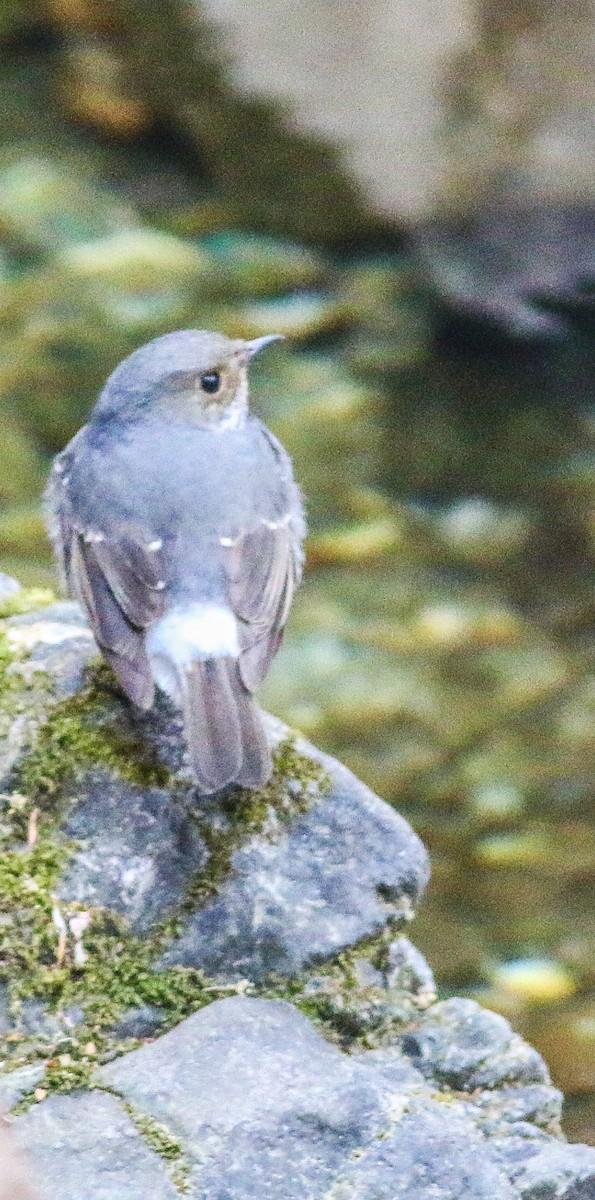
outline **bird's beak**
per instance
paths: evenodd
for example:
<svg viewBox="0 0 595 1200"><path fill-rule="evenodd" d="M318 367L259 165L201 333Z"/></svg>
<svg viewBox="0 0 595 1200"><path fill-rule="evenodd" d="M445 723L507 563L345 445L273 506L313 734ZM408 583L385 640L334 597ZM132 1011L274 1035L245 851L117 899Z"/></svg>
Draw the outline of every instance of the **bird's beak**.
<svg viewBox="0 0 595 1200"><path fill-rule="evenodd" d="M275 341L284 339L284 335L278 334L272 334L250 340L244 343L244 349L250 359L257 353L267 345Z"/></svg>

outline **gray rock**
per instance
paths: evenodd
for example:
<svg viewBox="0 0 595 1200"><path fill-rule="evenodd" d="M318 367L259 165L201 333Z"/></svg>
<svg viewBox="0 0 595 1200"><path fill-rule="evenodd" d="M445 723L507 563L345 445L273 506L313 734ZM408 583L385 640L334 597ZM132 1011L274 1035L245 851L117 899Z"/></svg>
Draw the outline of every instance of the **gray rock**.
<svg viewBox="0 0 595 1200"><path fill-rule="evenodd" d="M509 1173L520 1200L592 1200L595 1195L595 1153L591 1147L579 1145L571 1146L562 1142L553 1142L545 1137L538 1141L531 1136L523 1137L514 1136L508 1139L493 1143L493 1150L503 1165L507 1165Z"/></svg>
<svg viewBox="0 0 595 1200"><path fill-rule="evenodd" d="M319 962L409 916L428 878L427 855L420 841L401 817L334 760L305 744L306 751L321 761L332 779L332 791L316 800L307 813L288 826L279 827L268 834L252 837L232 855L232 874L216 898L190 917L180 938L166 951L161 965L179 964L200 968L222 980L249 979L257 983L272 975L295 976L308 964Z"/></svg>
<svg viewBox="0 0 595 1200"><path fill-rule="evenodd" d="M39 611L17 615L8 619L6 623L13 636L19 637L30 652L26 660L16 665L15 670L27 680L31 680L35 673L44 672L51 676L53 693L58 700L77 693L83 683L85 669L97 655L97 648L79 605L71 602L56 602Z"/></svg>
<svg viewBox="0 0 595 1200"><path fill-rule="evenodd" d="M394 1044L380 1049L361 1051L355 1050L352 1055L364 1061L368 1067L374 1069L374 1074L379 1086L382 1079L382 1085L389 1094L395 1093L421 1095L427 1093L428 1087L427 1081L424 1077L412 1064L410 1059L400 1051L398 1045Z"/></svg>
<svg viewBox="0 0 595 1200"><path fill-rule="evenodd" d="M417 1070L398 1047L348 1056L324 1040L305 1016L285 1002L236 997L215 1002L155 1041L96 1070L94 1086L111 1090L109 1096L98 1092L49 1097L16 1121L16 1129L38 1168L41 1200L79 1200L86 1195L102 1200L167 1200L175 1194L163 1164L140 1138L114 1093L118 1093L146 1123L148 1117L177 1142L190 1172L186 1183L197 1200L397 1200L590 1200L595 1179L595 1149L569 1146L518 1116L540 1106L537 1094L529 1099L529 1088L503 1088L511 1124L501 1123L498 1136L486 1136L481 1104L446 1090L440 1101L436 1081ZM511 1093L525 1097L514 1109Z"/></svg>
<svg viewBox="0 0 595 1200"><path fill-rule="evenodd" d="M60 645L43 645L36 648L31 655L27 665L36 670L46 672L52 677L54 695L59 700L75 695L83 685L86 667L96 658L97 651L94 643L84 636L73 636L68 638Z"/></svg>
<svg viewBox="0 0 595 1200"><path fill-rule="evenodd" d="M358 1061L342 1054L336 1047L325 1041L303 1014L285 1002L236 997L221 1000L196 1013L161 1038L97 1070L97 1081L114 1089L137 1108L167 1125L181 1140L198 1165L225 1153L226 1138L235 1130L252 1127L268 1138L298 1117L305 1127L325 1124L328 1119L353 1149L380 1124L381 1107L378 1095Z"/></svg>
<svg viewBox="0 0 595 1200"><path fill-rule="evenodd" d="M36 1063L19 1068L4 1075L0 1075L0 1112L9 1110L36 1087L45 1072L45 1063Z"/></svg>
<svg viewBox="0 0 595 1200"><path fill-rule="evenodd" d="M46 1002L30 998L10 1004L6 989L0 988L0 1037L8 1033L16 1033L29 1042L28 1053L33 1049L40 1057L49 1055L59 1042L70 1040L77 1026L85 1020L83 1010L77 1005L72 1005L62 1009L52 1010Z"/></svg>
<svg viewBox="0 0 595 1200"><path fill-rule="evenodd" d="M408 1031L402 1040L402 1048L411 1058L415 1066L426 1075L454 1088L471 1092L478 1088L493 1088L508 1082L549 1084L549 1073L541 1056L512 1031L507 1021L499 1015L482 1009L473 1000L451 999L432 1006L417 1027Z"/></svg>
<svg viewBox="0 0 595 1200"><path fill-rule="evenodd" d="M79 846L58 891L62 899L110 908L126 916L135 930L146 930L181 901L192 878L208 859L208 852L196 824L168 790L157 788L140 788L116 778L105 769L87 773L77 788L78 802L68 815L64 828L67 837L77 839Z"/></svg>
<svg viewBox="0 0 595 1200"><path fill-rule="evenodd" d="M62 1036L69 1037L72 1033L84 1020L83 1010L78 1006L72 1006L64 1010L56 1011L50 1011L45 1003L32 999L27 999L21 1003L14 1015L14 1026L21 1032L28 1036L51 1042Z"/></svg>
<svg viewBox="0 0 595 1200"><path fill-rule="evenodd" d="M332 779L329 795L312 788L309 811L293 820L280 822L272 811L259 834L247 830L242 843L241 823L235 822L234 838L240 842L232 856L230 877L221 880L213 899L188 918L180 936L167 950L161 964L198 967L226 982L248 977L256 983L273 974L293 976L308 963L325 960L340 950L410 917L429 876L426 850L406 822L339 763L300 740L299 751L320 763ZM81 842L57 891L62 899L112 909L127 917L135 931L146 931L183 901L190 883L207 863L206 843L211 833L217 837L230 826L229 796L202 797L184 773L184 753L179 716L162 696L152 712L139 720L116 689L98 699L101 719L147 741L151 753L172 773L172 788L132 785L109 769L90 768L77 779L76 803L62 827L65 836ZM29 658L17 666L20 673L42 668L49 673L59 698L77 689L94 646L78 605L57 602L42 611L11 619L10 627L28 640ZM288 736L288 729L272 716L264 716L272 745ZM294 781L287 779L287 804L295 806ZM25 729L11 760L13 766L28 738ZM193 813L200 821L204 839L199 832Z"/></svg>
<svg viewBox="0 0 595 1200"><path fill-rule="evenodd" d="M113 1029L115 1034L120 1038L143 1038L151 1036L158 1030L164 1019L164 1014L162 1010L153 1005L147 1004L141 1004L124 1012Z"/></svg>
<svg viewBox="0 0 595 1200"><path fill-rule="evenodd" d="M0 984L0 1036L4 1035L13 1025L13 1018L11 1012L8 988L5 984Z"/></svg>
<svg viewBox="0 0 595 1200"><path fill-rule="evenodd" d="M53 1095L33 1107L14 1124L19 1141L31 1160L40 1200L149 1200L179 1200L179 1193L171 1181L160 1157L146 1145L120 1103L114 1097L98 1093L80 1093L68 1095Z"/></svg>
<svg viewBox="0 0 595 1200"><path fill-rule="evenodd" d="M394 939L384 956L382 970L366 957L357 953L350 955L346 971L336 970L309 977L304 984L301 996L306 999L313 997L323 1000L325 1015L343 1036L356 1037L365 1034L372 1035L373 1045L385 1044L393 1039L395 1025L407 1025L435 999L435 987L432 973L422 954L414 948L407 938Z"/></svg>
<svg viewBox="0 0 595 1200"><path fill-rule="evenodd" d="M15 768L34 737L37 723L36 719L37 715L32 712L18 712L9 722L0 718L0 791L4 796L14 786ZM12 671L12 667L8 667L8 671Z"/></svg>
<svg viewBox="0 0 595 1200"><path fill-rule="evenodd" d="M38 726L45 718L48 709L54 701L75 694L83 683L85 670L91 659L97 655L97 649L77 604L56 603L38 611L7 618L3 623L8 635L9 644L22 653L7 667L7 675L24 686L23 704L11 720L4 716L0 720L0 790L4 792L15 786L15 771L23 755L34 741Z"/></svg>
<svg viewBox="0 0 595 1200"><path fill-rule="evenodd" d="M500 1087L496 1090L488 1090L474 1097L474 1104L480 1109L482 1126L486 1132L499 1129L502 1123L530 1122L534 1125L557 1131L561 1119L563 1098L562 1093L556 1088L542 1084L530 1084L525 1086Z"/></svg>
<svg viewBox="0 0 595 1200"><path fill-rule="evenodd" d="M426 999L435 999L436 986L432 970L419 950L405 937L399 937L392 942L388 950L388 969L386 977L386 982L388 987L407 991L419 998Z"/></svg>
<svg viewBox="0 0 595 1200"><path fill-rule="evenodd" d="M568 1188L589 1186L595 1170L595 1149L568 1146L527 1121L509 1123L505 1136L486 1137L478 1105L449 1091L438 1100L436 1081L418 1072L397 1048L348 1056L324 1040L304 1016L284 1002L235 997L211 1004L156 1041L97 1070L96 1081L120 1093L136 1109L149 1114L178 1137L192 1165L193 1195L201 1200L373 1200L548 1200L567 1195ZM589 1191L577 1192L577 1200L587 1200Z"/></svg>
<svg viewBox="0 0 595 1200"><path fill-rule="evenodd" d="M487 206L476 214L453 221L437 221L428 224L416 235L415 247L429 282L443 301L458 314L481 321L515 338L528 339L558 337L568 330L568 311L583 307L588 311L592 303L589 288L595 276L595 210L583 207L564 207L554 204L510 204Z"/></svg>
<svg viewBox="0 0 595 1200"><path fill-rule="evenodd" d="M595 1150L566 1146L554 1137L560 1102L542 1061L499 1017L466 1000L431 1004L434 984L430 968L409 940L398 936L380 959L357 951L304 983L302 1000L318 998L370 1035L380 1049L346 1054L323 1038L307 1017L287 1002L239 997L213 1002L161 1037L95 1071L94 1085L121 1095L85 1091L47 1098L15 1122L36 1163L41 1200L171 1200L179 1194L154 1146L175 1158L190 1171L185 1183L196 1200L454 1200L587 1200L595 1175ZM311 787L306 811L282 821L272 808L258 833L238 819L230 804L243 804L241 791L205 799L184 776L179 720L164 701L140 723L117 692L99 691L97 719L143 737L172 774L172 787L131 784L108 766L80 770L60 831L78 843L58 890L61 897L122 913L137 931L146 931L195 893L189 890L209 862L207 846L233 847L230 873L214 872L218 893L193 912L161 962L197 966L225 981L293 975L368 936L385 932L410 916L429 875L426 852L406 823L339 764L302 742L297 748L323 764L331 780L330 792ZM32 653L17 669L35 674L42 662L62 696L75 687L93 647L73 606L60 605L15 621L12 627ZM28 1000L15 1018L30 1039L54 1040L70 1036L81 1013L51 1014L42 1002ZM160 1009L141 1004L123 1014L116 1035L148 1037L158 1028ZM52 702L51 689L42 683L37 709L7 740L7 754L21 754L31 730ZM40 1082L40 1065L4 1076L4 1103L13 1103ZM286 728L269 716L266 724L273 744L286 735ZM296 812L294 781L283 782L288 812ZM0 995L0 1019L13 1020L6 995ZM124 1110L130 1103L143 1137Z"/></svg>
<svg viewBox="0 0 595 1200"><path fill-rule="evenodd" d="M89 627L81 606L76 602L59 600L48 605L41 610L37 610L27 613L15 615L7 619L8 627L19 626L29 626L38 624L41 620L52 623L64 624L68 626L78 626L83 631L88 632Z"/></svg>
<svg viewBox="0 0 595 1200"><path fill-rule="evenodd" d="M333 1200L433 1200L515 1200L517 1194L505 1174L491 1157L485 1143L462 1114L455 1111L447 1112L435 1102L427 1101L422 1105L414 1105L396 1124L391 1136L375 1140L355 1160L347 1163L333 1190Z"/></svg>

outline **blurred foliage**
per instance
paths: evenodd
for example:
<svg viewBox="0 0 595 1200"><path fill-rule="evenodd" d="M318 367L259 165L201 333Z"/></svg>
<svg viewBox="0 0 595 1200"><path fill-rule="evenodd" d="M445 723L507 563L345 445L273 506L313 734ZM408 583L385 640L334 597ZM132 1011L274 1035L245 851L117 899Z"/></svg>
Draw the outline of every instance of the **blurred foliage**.
<svg viewBox="0 0 595 1200"><path fill-rule="evenodd" d="M548 1052L567 1089L585 1098L572 1132L595 1138L593 1079L583 1068L595 1030L595 930L591 904L595 855L595 649L592 581L595 555L595 421L590 403L595 341L590 327L567 345L523 355L481 343L481 353L437 352L434 316L401 255L345 254L345 241L369 220L327 149L288 132L276 111L236 97L228 86L220 55L198 16L183 4L55 0L35 13L42 53L24 5L0 3L0 33L5 61L0 90L6 101L0 164L0 566L25 582L46 583L52 574L38 501L51 456L82 424L105 378L121 358L145 340L178 326L212 327L241 337L283 331L288 340L253 365L254 404L292 453L309 511L308 573L296 603L288 636L263 693L273 710L339 756L412 820L431 850L434 875L429 898L416 924L416 940L429 952L445 990L465 988L502 1011Z"/></svg>
<svg viewBox="0 0 595 1200"><path fill-rule="evenodd" d="M179 194L187 193L188 202L167 215L181 233L198 233L222 225L248 227L324 243L346 241L375 224L355 183L346 174L335 151L323 140L295 131L281 106L240 94L229 85L226 59L196 0L44 0L32 13L22 4L0 0L0 34L7 66L2 86L10 124L31 139L47 125L49 104L54 132L67 149L77 144L72 132L83 128L94 136L98 158L106 138L122 149L159 143L166 147L177 169ZM30 78L31 58L13 52L35 33L40 78ZM150 204L155 197L149 170L137 189ZM126 153L120 155L120 171L127 174ZM171 209L171 197L162 206Z"/></svg>

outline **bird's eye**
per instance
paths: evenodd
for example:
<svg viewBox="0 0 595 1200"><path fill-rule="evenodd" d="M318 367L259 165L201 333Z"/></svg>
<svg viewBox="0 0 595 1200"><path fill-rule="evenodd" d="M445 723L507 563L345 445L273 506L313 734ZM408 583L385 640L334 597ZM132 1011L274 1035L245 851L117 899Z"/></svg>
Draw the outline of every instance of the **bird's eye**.
<svg viewBox="0 0 595 1200"><path fill-rule="evenodd" d="M200 383L202 390L209 394L214 394L220 389L221 379L219 372L208 372L200 376Z"/></svg>

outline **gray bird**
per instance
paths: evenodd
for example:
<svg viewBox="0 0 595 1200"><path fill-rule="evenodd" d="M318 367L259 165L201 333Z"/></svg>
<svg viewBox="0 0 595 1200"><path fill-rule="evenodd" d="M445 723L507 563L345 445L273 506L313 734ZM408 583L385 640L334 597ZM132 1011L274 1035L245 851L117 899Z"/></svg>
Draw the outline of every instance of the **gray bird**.
<svg viewBox="0 0 595 1200"><path fill-rule="evenodd" d="M191 767L202 792L209 794L231 783L257 788L270 777L271 761L263 726L252 692L265 675L280 644L293 594L302 573L303 508L288 454L267 427L248 411L247 367L252 356L277 335L243 341L206 331L186 330L158 337L126 358L109 378L87 423L56 458L47 491L49 527L65 586L85 606L97 643L130 700L142 711L153 706L156 683L182 711Z"/></svg>

